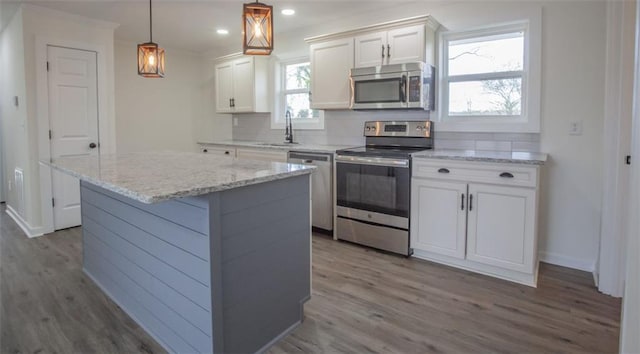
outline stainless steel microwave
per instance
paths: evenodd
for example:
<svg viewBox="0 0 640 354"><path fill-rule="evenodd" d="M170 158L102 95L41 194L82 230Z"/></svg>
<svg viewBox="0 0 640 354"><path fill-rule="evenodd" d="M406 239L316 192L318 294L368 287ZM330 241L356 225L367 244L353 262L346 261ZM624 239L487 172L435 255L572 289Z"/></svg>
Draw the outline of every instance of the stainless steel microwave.
<svg viewBox="0 0 640 354"><path fill-rule="evenodd" d="M386 65L373 67L355 68L350 70L351 92L351 109L358 110L387 109L401 109L434 110L435 106L435 67L421 62L413 62L409 63Z"/></svg>

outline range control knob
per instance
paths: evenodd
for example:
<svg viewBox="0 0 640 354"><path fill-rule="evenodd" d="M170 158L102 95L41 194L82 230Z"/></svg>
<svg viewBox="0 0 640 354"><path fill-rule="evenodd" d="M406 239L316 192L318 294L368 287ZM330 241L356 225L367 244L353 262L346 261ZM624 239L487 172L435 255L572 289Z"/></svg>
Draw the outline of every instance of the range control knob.
<svg viewBox="0 0 640 354"><path fill-rule="evenodd" d="M422 126L418 126L420 125L416 126L416 130L419 131L423 130L422 129Z"/></svg>
<svg viewBox="0 0 640 354"><path fill-rule="evenodd" d="M376 131L376 127L374 126L372 126L371 129L372 131Z"/></svg>
<svg viewBox="0 0 640 354"><path fill-rule="evenodd" d="M368 126L364 129L367 131L371 131L371 127Z"/></svg>

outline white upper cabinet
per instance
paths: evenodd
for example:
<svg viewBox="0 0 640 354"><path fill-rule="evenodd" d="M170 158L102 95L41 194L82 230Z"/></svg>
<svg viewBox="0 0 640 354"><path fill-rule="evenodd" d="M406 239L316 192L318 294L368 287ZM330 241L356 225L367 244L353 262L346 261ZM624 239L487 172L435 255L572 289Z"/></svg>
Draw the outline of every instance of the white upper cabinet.
<svg viewBox="0 0 640 354"><path fill-rule="evenodd" d="M351 84L349 78L351 68L358 67L363 67L421 61L434 65L435 32L439 25L435 20L428 15L424 15L360 28L349 31L313 37L304 40L310 44L311 78L311 109L349 109L351 101Z"/></svg>
<svg viewBox="0 0 640 354"><path fill-rule="evenodd" d="M344 38L320 43L311 44L310 49L311 71L311 89L310 96L312 109L348 109L350 105L350 94L351 90L349 77L350 71L354 64L353 38Z"/></svg>
<svg viewBox="0 0 640 354"><path fill-rule="evenodd" d="M216 65L215 90L216 88L216 112L222 113L269 112L268 95L268 57L240 56L236 55L230 57Z"/></svg>
<svg viewBox="0 0 640 354"><path fill-rule="evenodd" d="M387 61L386 52L387 54L387 34L386 30L381 32L377 32L355 36L355 67L362 67L377 66L385 64Z"/></svg>
<svg viewBox="0 0 640 354"><path fill-rule="evenodd" d="M424 62L426 58L425 24L411 26L398 28L385 31L380 31L361 35L355 37L355 67L363 67L412 62Z"/></svg>
<svg viewBox="0 0 640 354"><path fill-rule="evenodd" d="M393 64L419 61L424 63L426 59L425 25L416 25L413 26L389 30L387 34L387 57L388 61L387 64ZM433 37L431 41L433 43Z"/></svg>
<svg viewBox="0 0 640 354"><path fill-rule="evenodd" d="M216 71L215 82L216 104L217 112L224 113L233 112L231 102L233 95L233 62L231 61L216 65L215 69Z"/></svg>

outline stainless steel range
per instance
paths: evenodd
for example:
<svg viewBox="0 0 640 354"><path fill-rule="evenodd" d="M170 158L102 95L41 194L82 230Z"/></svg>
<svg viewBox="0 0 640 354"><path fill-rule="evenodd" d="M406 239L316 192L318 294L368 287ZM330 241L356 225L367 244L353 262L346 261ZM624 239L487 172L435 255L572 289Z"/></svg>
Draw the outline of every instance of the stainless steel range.
<svg viewBox="0 0 640 354"><path fill-rule="evenodd" d="M336 234L339 239L405 255L410 255L409 238L409 223L411 163L411 153L433 148L433 126L431 121L371 121L365 123L364 132L366 146L337 151L336 160L337 210Z"/></svg>

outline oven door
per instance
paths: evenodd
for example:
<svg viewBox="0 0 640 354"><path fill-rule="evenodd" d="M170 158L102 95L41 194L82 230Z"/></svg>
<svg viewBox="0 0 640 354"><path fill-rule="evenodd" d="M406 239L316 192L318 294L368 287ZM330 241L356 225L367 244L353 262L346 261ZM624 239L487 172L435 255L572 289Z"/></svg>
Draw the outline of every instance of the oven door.
<svg viewBox="0 0 640 354"><path fill-rule="evenodd" d="M382 109L407 108L407 72L400 73L378 74L355 76L351 77L352 92L351 109Z"/></svg>
<svg viewBox="0 0 640 354"><path fill-rule="evenodd" d="M342 217L360 220L370 223L385 225L407 230L408 224L410 201L410 172L408 160L346 156L338 155L336 161L337 214Z"/></svg>

